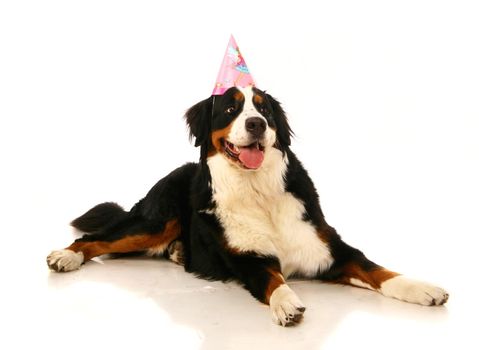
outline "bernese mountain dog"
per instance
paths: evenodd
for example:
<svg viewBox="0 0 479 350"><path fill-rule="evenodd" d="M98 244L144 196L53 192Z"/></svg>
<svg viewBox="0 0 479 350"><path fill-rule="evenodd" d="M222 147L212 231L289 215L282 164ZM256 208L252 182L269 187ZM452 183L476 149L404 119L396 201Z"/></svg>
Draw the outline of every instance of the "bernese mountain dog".
<svg viewBox="0 0 479 350"><path fill-rule="evenodd" d="M241 284L259 301L269 305L273 321L279 325L288 326L298 323L307 309L287 283L288 277L301 277L351 285L376 291L386 296L421 305L443 305L448 299L448 292L429 284L411 279L378 265L370 260L360 251L345 243L333 227L329 226L320 207L318 194L307 172L290 148L292 132L280 103L268 94L253 87L242 88L232 87L221 96L213 96L196 104L186 112L185 118L195 145L200 148L200 163L188 163L178 168L162 179L128 212L115 203L105 203L97 205L72 222L72 226L86 233L67 248L51 252L47 259L48 266L53 270L63 272L75 270L89 260L100 255L138 252L154 255L166 254L184 266L185 270L205 279L226 281L235 280Z"/></svg>

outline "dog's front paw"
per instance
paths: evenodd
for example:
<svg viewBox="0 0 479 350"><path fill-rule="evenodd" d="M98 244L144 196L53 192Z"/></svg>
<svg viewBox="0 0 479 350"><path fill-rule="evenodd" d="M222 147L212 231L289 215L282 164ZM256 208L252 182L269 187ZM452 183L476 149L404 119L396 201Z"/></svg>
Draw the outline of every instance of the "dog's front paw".
<svg viewBox="0 0 479 350"><path fill-rule="evenodd" d="M296 324L301 321L305 308L295 293L285 284L283 284L274 290L270 298L270 308L272 315L273 322L279 325L286 326L291 326Z"/></svg>
<svg viewBox="0 0 479 350"><path fill-rule="evenodd" d="M54 270L58 272L65 272L75 270L79 268L83 262L84 258L83 253L79 252L78 253L67 249L62 250L54 251L50 253L47 258L47 263L50 269Z"/></svg>
<svg viewBox="0 0 479 350"><path fill-rule="evenodd" d="M430 306L438 305L442 305L447 302L449 295L446 291L441 288L434 286L424 282L418 281L402 276L396 276L382 283L380 291L383 295L412 303Z"/></svg>

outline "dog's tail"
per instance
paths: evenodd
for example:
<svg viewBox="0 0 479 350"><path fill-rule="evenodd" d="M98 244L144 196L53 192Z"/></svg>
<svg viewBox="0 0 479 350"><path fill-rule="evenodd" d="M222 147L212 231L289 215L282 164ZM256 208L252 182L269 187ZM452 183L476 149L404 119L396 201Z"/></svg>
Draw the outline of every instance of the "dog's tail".
<svg viewBox="0 0 479 350"><path fill-rule="evenodd" d="M122 207L115 203L111 202L107 202L95 206L82 215L71 222L71 226L86 233L93 234L98 234L106 229L106 228L116 224L125 219L129 216L129 213L125 211Z"/></svg>

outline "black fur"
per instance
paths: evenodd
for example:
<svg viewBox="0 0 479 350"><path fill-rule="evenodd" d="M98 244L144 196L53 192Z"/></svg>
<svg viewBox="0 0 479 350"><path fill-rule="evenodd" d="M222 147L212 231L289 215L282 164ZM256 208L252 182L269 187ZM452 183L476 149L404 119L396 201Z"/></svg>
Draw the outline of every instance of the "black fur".
<svg viewBox="0 0 479 350"><path fill-rule="evenodd" d="M117 222L124 218L128 215L121 206L115 203L109 202L97 205L78 218L72 221L70 225L82 231L93 234L99 233L103 230L108 226L113 225Z"/></svg>
<svg viewBox="0 0 479 350"><path fill-rule="evenodd" d="M267 98L266 101L268 101L271 108L271 115L273 116L275 124L277 127L277 136L279 141L278 145L282 151L284 149L290 146L291 142L291 137L293 133L289 125L287 117L280 103L270 95L266 94Z"/></svg>
<svg viewBox="0 0 479 350"><path fill-rule="evenodd" d="M211 119L213 98L211 97L198 103L193 106L186 112L185 117L186 122L189 127L190 135L190 141L194 136L195 140L195 146L199 146L207 141L208 135L210 134L211 124Z"/></svg>

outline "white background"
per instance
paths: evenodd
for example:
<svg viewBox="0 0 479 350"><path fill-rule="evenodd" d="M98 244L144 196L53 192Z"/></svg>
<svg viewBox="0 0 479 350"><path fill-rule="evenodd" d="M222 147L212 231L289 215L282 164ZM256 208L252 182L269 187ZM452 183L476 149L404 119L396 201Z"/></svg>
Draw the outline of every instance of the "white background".
<svg viewBox="0 0 479 350"><path fill-rule="evenodd" d="M0 3L0 208L2 215L2 319L9 321L3 341L19 346L31 343L37 346L66 342L73 347L90 343L87 336L76 338L76 332L95 334L97 343L112 346L159 343L204 347L239 348L260 343L275 347L342 348L353 344L370 348L421 347L449 348L459 342L477 346L472 324L477 322L477 257L479 179L479 13L476 1L313 1L309 2L211 1L4 1ZM120 286L105 286L100 265L97 284L85 284L89 270L56 278L50 275L43 260L50 250L68 245L72 239L67 222L96 203L114 200L128 208L141 198L156 181L184 162L198 160L198 151L188 141L182 116L187 108L210 95L230 33L234 34L258 86L281 100L296 134L293 148L315 181L328 222L337 228L347 242L362 249L370 258L392 269L442 285L452 294L447 307L433 310L390 301L379 301L373 293L357 290L346 295L340 287L302 284L297 287L309 301L305 323L291 330L270 325L266 311L239 288L220 301L211 299L211 310L192 297L179 301L194 315L175 322L175 311L152 301L130 285L132 293L123 296ZM140 273L133 263L155 270L147 261L128 261L117 271L126 281ZM353 310L357 301L364 309L330 322L340 299ZM207 326L211 316L233 305L245 305ZM225 287L185 277L199 289ZM152 322L163 307L174 315ZM248 324L257 328L234 337L227 338ZM184 278L180 270L173 270L174 279ZM202 322L194 317L201 308ZM60 278L70 281L67 289ZM167 275L160 285L170 283ZM148 274L143 282L150 287ZM153 326L161 321L165 328Z"/></svg>

